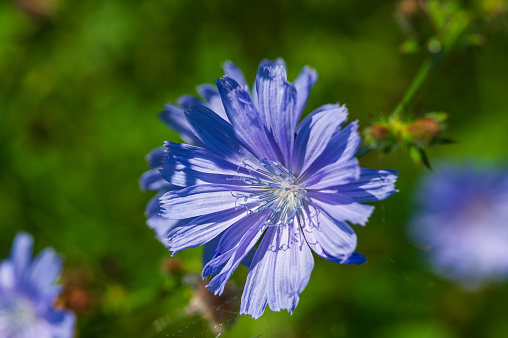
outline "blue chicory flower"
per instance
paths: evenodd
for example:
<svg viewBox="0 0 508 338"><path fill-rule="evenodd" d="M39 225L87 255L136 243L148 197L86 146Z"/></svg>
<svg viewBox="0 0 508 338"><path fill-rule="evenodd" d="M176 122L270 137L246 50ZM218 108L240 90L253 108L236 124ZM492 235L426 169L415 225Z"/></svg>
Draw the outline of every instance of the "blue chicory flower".
<svg viewBox="0 0 508 338"><path fill-rule="evenodd" d="M52 249L48 248L42 252L32 261L32 247L33 239L29 234L19 233L14 240L9 258L0 262L0 337L13 338L61 338L72 337L74 333L75 316L71 311L54 308L54 303L61 289L56 283L61 271L61 261Z"/></svg>
<svg viewBox="0 0 508 338"><path fill-rule="evenodd" d="M142 182L159 182L160 199L149 204L149 222L155 219L165 226L153 226L172 252L206 244L203 277L213 276L207 287L216 294L221 294L228 279L241 262L247 263L250 267L241 302L241 313L257 318L262 315L267 303L274 312L285 309L292 313L308 281L314 264L311 249L321 257L343 264L362 264L366 259L355 251L357 239L353 230L346 222L364 225L374 209L365 203L383 199L395 192L394 183L398 174L391 170L362 169L355 156L360 143L357 121L340 130L347 117L346 106L330 104L320 107L298 124L311 89L317 78L315 71L305 66L293 84L287 81L284 62L280 59L274 62L264 61L260 65L254 86L251 93L241 71L231 63L225 63L226 75L216 81L217 89L207 85L197 88L207 102L187 97L181 99L179 108L169 104L162 116L164 120L181 134L183 139L195 145L166 142L160 170L163 182L150 171L142 177Z"/></svg>
<svg viewBox="0 0 508 338"><path fill-rule="evenodd" d="M493 167L481 167L470 164L464 166L444 164L436 168L435 173L424 178L418 192L417 199L419 207L410 227L410 235L414 241L428 248L431 267L439 275L448 280L459 283L466 290L474 291L493 281L506 279L508 275L508 260L503 258L508 256L508 176L506 172Z"/></svg>

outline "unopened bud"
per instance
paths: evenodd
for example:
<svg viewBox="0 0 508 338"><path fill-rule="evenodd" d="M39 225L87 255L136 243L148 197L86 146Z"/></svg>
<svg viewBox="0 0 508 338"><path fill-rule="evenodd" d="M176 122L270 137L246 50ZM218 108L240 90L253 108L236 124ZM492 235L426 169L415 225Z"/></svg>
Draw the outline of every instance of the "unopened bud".
<svg viewBox="0 0 508 338"><path fill-rule="evenodd" d="M167 258L162 261L162 271L171 275L177 275L182 274L186 271L183 265L179 259L175 258Z"/></svg>
<svg viewBox="0 0 508 338"><path fill-rule="evenodd" d="M374 124L368 131L368 132L374 141L379 142L386 140L388 137L390 132L390 128L387 126L378 124Z"/></svg>
<svg viewBox="0 0 508 338"><path fill-rule="evenodd" d="M422 12L426 11L426 5L424 1L418 0L404 0L399 3L399 5L398 10L400 14L407 18L419 15L421 15Z"/></svg>
<svg viewBox="0 0 508 338"><path fill-rule="evenodd" d="M396 17L402 29L410 36L417 39L419 42L424 41L434 33L427 7L428 6L427 1L421 0L404 0L399 3L396 13Z"/></svg>
<svg viewBox="0 0 508 338"><path fill-rule="evenodd" d="M59 296L56 303L57 307L71 309L75 314L92 313L97 307L101 298L100 288L97 282L94 271L84 268L64 272L62 278L64 289L63 291Z"/></svg>
<svg viewBox="0 0 508 338"><path fill-rule="evenodd" d="M53 0L15 0L14 3L18 8L19 10L23 12L30 17L33 21L41 23L53 17L58 9L58 5L57 1Z"/></svg>
<svg viewBox="0 0 508 338"><path fill-rule="evenodd" d="M406 129L412 141L416 144L423 145L427 145L431 143L442 131L442 127L440 123L436 119L429 117L423 117L417 119L410 124Z"/></svg>

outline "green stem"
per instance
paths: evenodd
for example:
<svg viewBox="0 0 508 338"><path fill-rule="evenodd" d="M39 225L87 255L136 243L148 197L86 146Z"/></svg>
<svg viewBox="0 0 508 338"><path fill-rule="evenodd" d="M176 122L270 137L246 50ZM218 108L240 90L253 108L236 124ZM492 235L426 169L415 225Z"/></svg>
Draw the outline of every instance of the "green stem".
<svg viewBox="0 0 508 338"><path fill-rule="evenodd" d="M465 11L459 11L449 18L446 30L442 32L442 38L440 42L440 51L432 54L424 61L408 89L400 102L396 107L392 113L393 117L398 118L410 107L419 91L420 91L432 72L446 55L450 54L472 23L471 18Z"/></svg>
<svg viewBox="0 0 508 338"><path fill-rule="evenodd" d="M422 64L416 75L399 103L392 112L390 116L390 123L395 123L400 124L401 116L409 110L416 97L428 80L430 75L440 62L444 59L446 55L450 54L467 30L469 26L473 23L471 16L464 10L460 10L449 17L447 23L444 28L443 32L440 33L441 37L440 41L435 41L440 43L441 50L428 56ZM357 157L361 157L377 147L371 144L362 146L357 153Z"/></svg>
<svg viewBox="0 0 508 338"><path fill-rule="evenodd" d="M402 99L393 111L391 116L399 118L404 111L412 104L415 97L419 92L422 88L431 73L433 69L435 69L439 62L442 58L442 53L437 53L427 58L422 64L418 72Z"/></svg>
<svg viewBox="0 0 508 338"><path fill-rule="evenodd" d="M418 72L401 100L392 112L391 117L399 119L402 113L406 111L407 108L411 106L416 96L422 88L426 81L428 80L429 76L436 67L443 57L444 52L440 52L432 55L427 58L422 64ZM376 148L374 145L360 147L356 155L359 158L365 155Z"/></svg>

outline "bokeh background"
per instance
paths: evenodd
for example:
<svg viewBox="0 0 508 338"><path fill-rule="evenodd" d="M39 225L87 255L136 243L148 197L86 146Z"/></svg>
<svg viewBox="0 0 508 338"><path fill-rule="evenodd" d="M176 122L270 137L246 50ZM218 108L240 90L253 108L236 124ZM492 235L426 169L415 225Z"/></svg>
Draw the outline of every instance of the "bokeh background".
<svg viewBox="0 0 508 338"><path fill-rule="evenodd" d="M222 76L221 62L233 60L253 82L260 59L284 57L291 81L305 64L316 69L320 78L311 93L306 112L322 104L340 101L348 106L351 120L358 119L363 127L394 109L420 66L425 53L403 54L399 48L408 37L399 24L398 1L312 0L255 1L185 0L148 1L6 0L0 1L0 257L7 257L13 236L21 229L34 235L36 251L51 245L66 258L62 281L67 287L59 302L78 313L77 333L78 337L205 337L218 335L237 337L505 337L508 331L508 284L497 284L472 294L429 273L425 251L407 238L407 227L414 209L413 197L419 178L427 169L414 165L404 152L383 156L373 151L361 159L361 166L399 170L398 194L376 204L376 210L365 228L356 225L358 249L369 261L361 266L342 266L317 258L313 274L294 314L267 312L258 320L238 315L238 298L248 269L241 266L234 275L226 298L212 301L193 274L200 272L201 249L181 251L173 259L145 224L144 207L153 194L139 190L138 178L146 169L145 154L166 140L177 141L179 136L156 119L165 102L176 100L181 95L194 93L195 86ZM435 72L413 106L416 116L433 110L450 113L447 134L456 144L429 148L431 163L448 160L506 163L508 115L508 32L506 19L494 21L484 20L478 28L483 45L455 50Z"/></svg>

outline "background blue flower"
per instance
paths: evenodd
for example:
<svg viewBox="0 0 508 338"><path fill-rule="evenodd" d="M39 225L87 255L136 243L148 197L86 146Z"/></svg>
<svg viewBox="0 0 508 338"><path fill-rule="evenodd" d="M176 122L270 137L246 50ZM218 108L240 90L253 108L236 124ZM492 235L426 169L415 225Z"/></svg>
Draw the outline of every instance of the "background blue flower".
<svg viewBox="0 0 508 338"><path fill-rule="evenodd" d="M19 233L14 240L9 258L0 262L0 337L11 338L59 338L74 337L75 314L67 310L55 308L55 301L62 289L56 283L60 275L62 263L54 251L50 248L44 250L32 260L32 247L33 239L29 234Z"/></svg>
<svg viewBox="0 0 508 338"><path fill-rule="evenodd" d="M459 283L468 290L475 290L490 282L503 280L508 277L508 242L508 174L505 170L491 166L443 164L436 169L435 174L429 174L422 180L418 194L419 208L412 222L411 231L412 240L428 249L430 264L435 272L446 279Z"/></svg>

